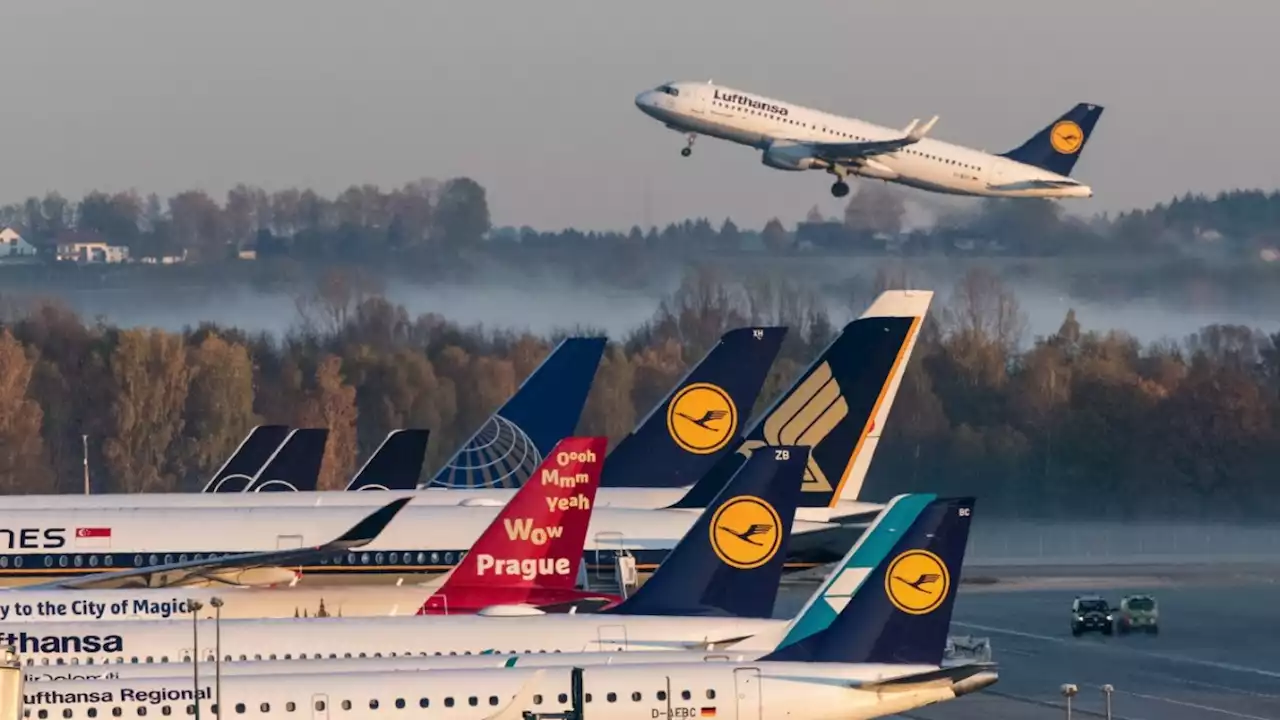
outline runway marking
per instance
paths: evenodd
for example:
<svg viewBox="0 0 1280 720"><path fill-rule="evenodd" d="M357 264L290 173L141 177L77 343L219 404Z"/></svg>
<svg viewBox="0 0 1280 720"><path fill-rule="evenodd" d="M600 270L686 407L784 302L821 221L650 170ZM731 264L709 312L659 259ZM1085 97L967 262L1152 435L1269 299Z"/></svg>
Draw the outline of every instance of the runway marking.
<svg viewBox="0 0 1280 720"><path fill-rule="evenodd" d="M1105 648L1110 651L1190 664L1243 673L1250 673L1280 680L1280 672L1215 661L1142 651L1130 648L1111 645L1101 645L1070 640L1063 638L997 627L957 621L953 621L953 625L990 632L1084 648Z"/></svg>
<svg viewBox="0 0 1280 720"><path fill-rule="evenodd" d="M1136 676L1160 680L1160 681L1199 686L1207 688L1272 700L1280 699L1280 695L1265 693L1182 677L1166 673L1140 672Z"/></svg>
<svg viewBox="0 0 1280 720"><path fill-rule="evenodd" d="M1211 706L1168 698L1129 691L1124 691L1117 689L1116 694L1124 694L1144 699L1158 701L1200 710L1208 711L1249 720L1272 720L1271 718L1241 713Z"/></svg>

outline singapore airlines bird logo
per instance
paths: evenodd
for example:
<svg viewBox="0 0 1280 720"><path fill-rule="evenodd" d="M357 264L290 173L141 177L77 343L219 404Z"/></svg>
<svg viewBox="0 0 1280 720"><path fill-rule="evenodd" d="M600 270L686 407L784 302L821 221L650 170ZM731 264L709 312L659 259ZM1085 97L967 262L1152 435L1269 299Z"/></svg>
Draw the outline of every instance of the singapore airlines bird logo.
<svg viewBox="0 0 1280 720"><path fill-rule="evenodd" d="M709 424L713 421L722 419L728 415L728 410L708 409L703 413L701 417L694 417L683 412L677 411L677 415L700 427L711 430L716 429Z"/></svg>
<svg viewBox="0 0 1280 720"><path fill-rule="evenodd" d="M773 525L765 523L758 523L750 525L745 531L740 532L724 525L719 526L720 529L736 537L745 542L758 546L764 546L764 543L758 541L752 538L758 535L766 534L773 530Z"/></svg>

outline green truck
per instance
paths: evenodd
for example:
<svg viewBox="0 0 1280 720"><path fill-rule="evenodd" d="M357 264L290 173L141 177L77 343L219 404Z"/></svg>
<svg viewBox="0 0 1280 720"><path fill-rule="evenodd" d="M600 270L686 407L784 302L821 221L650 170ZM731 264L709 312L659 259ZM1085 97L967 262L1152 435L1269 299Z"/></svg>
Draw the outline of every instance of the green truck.
<svg viewBox="0 0 1280 720"><path fill-rule="evenodd" d="M1114 621L1118 632L1123 635L1133 632L1144 632L1157 635L1159 631L1158 606L1154 597L1144 594L1122 596L1119 607L1114 610Z"/></svg>

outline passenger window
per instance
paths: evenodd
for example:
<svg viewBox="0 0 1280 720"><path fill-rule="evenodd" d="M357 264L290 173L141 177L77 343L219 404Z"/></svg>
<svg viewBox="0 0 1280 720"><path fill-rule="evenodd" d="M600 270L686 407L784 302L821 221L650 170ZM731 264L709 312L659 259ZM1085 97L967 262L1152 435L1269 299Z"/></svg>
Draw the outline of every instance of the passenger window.
<svg viewBox="0 0 1280 720"><path fill-rule="evenodd" d="M682 700L691 700L691 692L688 690L684 690L681 694Z"/></svg>
<svg viewBox="0 0 1280 720"><path fill-rule="evenodd" d="M350 700L343 700L341 704L342 710L347 711L351 710L352 704Z"/></svg>
<svg viewBox="0 0 1280 720"><path fill-rule="evenodd" d="M567 702L568 698L566 693L560 693L557 698L558 702L562 704Z"/></svg>
<svg viewBox="0 0 1280 720"><path fill-rule="evenodd" d="M475 696L470 696L468 699L468 704L473 707L478 706L478 698Z"/></svg>
<svg viewBox="0 0 1280 720"><path fill-rule="evenodd" d="M270 707L269 703L260 703L260 711L263 713L270 713Z"/></svg>
<svg viewBox="0 0 1280 720"><path fill-rule="evenodd" d="M607 702L611 703L616 702L617 697L615 692L608 692L606 698Z"/></svg>
<svg viewBox="0 0 1280 720"><path fill-rule="evenodd" d="M369 708L372 710L377 710L379 706L379 701L375 699L371 699L369 702Z"/></svg>
<svg viewBox="0 0 1280 720"><path fill-rule="evenodd" d="M497 706L500 699L496 696L490 696L489 701L490 706Z"/></svg>
<svg viewBox="0 0 1280 720"><path fill-rule="evenodd" d="M424 709L429 707L429 699L424 697L419 699L419 706Z"/></svg>
<svg viewBox="0 0 1280 720"><path fill-rule="evenodd" d="M395 702L395 707L398 709L404 709L406 705L404 698L397 698Z"/></svg>
<svg viewBox="0 0 1280 720"><path fill-rule="evenodd" d="M138 706L137 709L137 716L146 716L146 706Z"/></svg>
<svg viewBox="0 0 1280 720"><path fill-rule="evenodd" d="M706 699L715 699L716 694L714 689L708 689L706 692Z"/></svg>
<svg viewBox="0 0 1280 720"><path fill-rule="evenodd" d="M112 707L112 717L121 717L123 713L121 707Z"/></svg>
<svg viewBox="0 0 1280 720"><path fill-rule="evenodd" d="M540 694L535 694L533 697L533 703L536 705L541 705L544 697Z"/></svg>
<svg viewBox="0 0 1280 720"><path fill-rule="evenodd" d="M634 702L639 702L642 698L641 693L637 691L632 693L631 697Z"/></svg>
<svg viewBox="0 0 1280 720"><path fill-rule="evenodd" d="M295 712L296 708L296 704L293 701L287 702L285 706L286 712Z"/></svg>
<svg viewBox="0 0 1280 720"><path fill-rule="evenodd" d="M317 711L323 712L326 708L325 700L316 700L313 708Z"/></svg>
<svg viewBox="0 0 1280 720"><path fill-rule="evenodd" d="M667 698L667 694L665 691L661 690L657 692L657 701L665 701Z"/></svg>
<svg viewBox="0 0 1280 720"><path fill-rule="evenodd" d="M66 718L71 718L73 713L72 714L72 709L68 708L63 710L63 717Z"/></svg>
<svg viewBox="0 0 1280 720"><path fill-rule="evenodd" d="M450 708L454 706L454 698L450 697L446 697L444 702L445 706Z"/></svg>
<svg viewBox="0 0 1280 720"><path fill-rule="evenodd" d="M235 710L237 714L244 714L246 707L243 703L237 703L235 706Z"/></svg>

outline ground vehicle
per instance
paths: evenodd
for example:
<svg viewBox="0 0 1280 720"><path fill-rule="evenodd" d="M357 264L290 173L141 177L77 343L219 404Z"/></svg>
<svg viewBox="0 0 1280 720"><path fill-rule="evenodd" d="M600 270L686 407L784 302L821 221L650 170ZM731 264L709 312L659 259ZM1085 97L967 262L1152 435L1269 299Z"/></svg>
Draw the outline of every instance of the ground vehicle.
<svg viewBox="0 0 1280 720"><path fill-rule="evenodd" d="M1086 596L1077 596L1073 601L1071 613L1071 629L1073 636L1079 636L1087 631L1096 630L1110 636L1113 632L1113 613L1106 600L1094 594Z"/></svg>
<svg viewBox="0 0 1280 720"><path fill-rule="evenodd" d="M1141 594L1123 596L1115 613L1115 625L1120 634L1127 634L1132 631L1144 631L1151 634L1158 634L1159 630L1158 619L1158 607L1154 596Z"/></svg>

